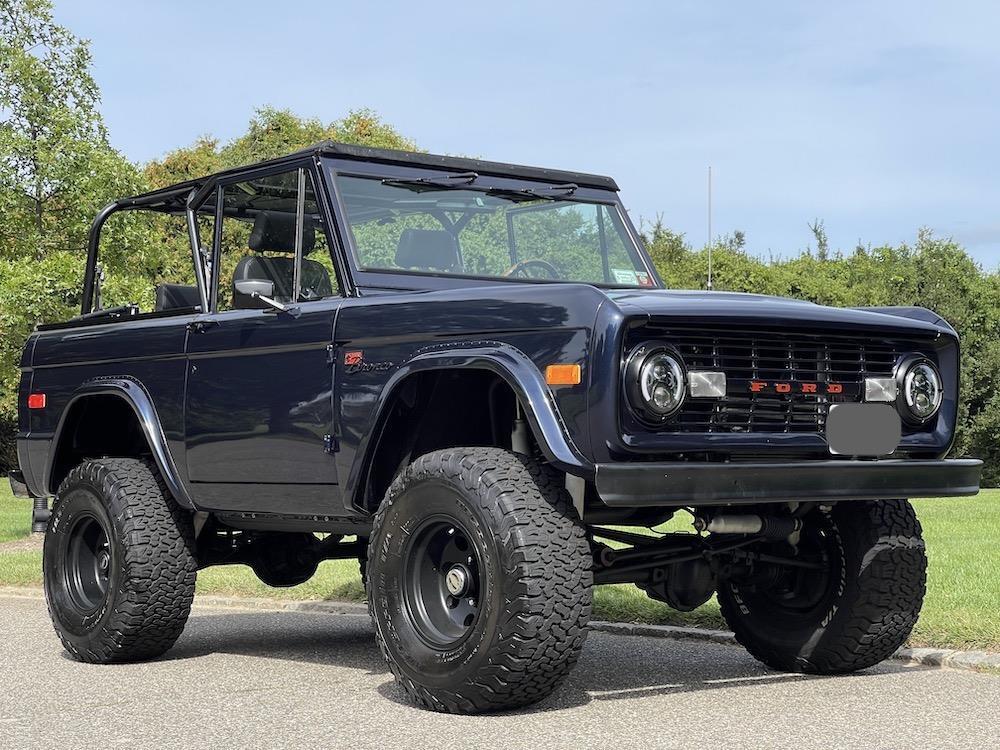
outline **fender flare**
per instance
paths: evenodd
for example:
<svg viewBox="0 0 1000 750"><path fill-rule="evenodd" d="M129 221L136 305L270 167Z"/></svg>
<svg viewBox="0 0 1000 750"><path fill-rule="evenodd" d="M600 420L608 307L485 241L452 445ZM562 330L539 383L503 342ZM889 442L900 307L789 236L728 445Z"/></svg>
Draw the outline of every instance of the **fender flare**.
<svg viewBox="0 0 1000 750"><path fill-rule="evenodd" d="M421 350L399 367L387 381L383 388L372 427L359 447L359 453L364 459L355 462L348 484L347 496L354 496L361 480L370 469L374 448L378 445L387 420L388 406L407 378L417 373L431 370L476 369L493 372L509 385L521 403L530 429L547 461L558 469L572 475L592 479L595 474L594 465L583 457L570 438L541 373L533 361L517 348L501 342L477 342L467 346L450 345Z"/></svg>
<svg viewBox="0 0 1000 750"><path fill-rule="evenodd" d="M43 476L43 486L54 495L57 488L51 487L52 475L59 446L67 418L76 403L87 398L104 395L121 398L132 408L165 484L180 506L190 509L196 509L168 449L165 437L154 405L148 393L137 379L124 377L104 377L86 382L74 391L62 413L52 440L52 446Z"/></svg>

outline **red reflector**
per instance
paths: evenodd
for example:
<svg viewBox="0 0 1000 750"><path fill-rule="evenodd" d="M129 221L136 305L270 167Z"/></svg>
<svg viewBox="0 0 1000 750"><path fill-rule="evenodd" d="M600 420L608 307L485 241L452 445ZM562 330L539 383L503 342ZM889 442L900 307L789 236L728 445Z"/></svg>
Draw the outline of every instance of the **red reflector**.
<svg viewBox="0 0 1000 750"><path fill-rule="evenodd" d="M28 396L27 405L29 409L43 409L46 405L46 395L41 393L33 393Z"/></svg>

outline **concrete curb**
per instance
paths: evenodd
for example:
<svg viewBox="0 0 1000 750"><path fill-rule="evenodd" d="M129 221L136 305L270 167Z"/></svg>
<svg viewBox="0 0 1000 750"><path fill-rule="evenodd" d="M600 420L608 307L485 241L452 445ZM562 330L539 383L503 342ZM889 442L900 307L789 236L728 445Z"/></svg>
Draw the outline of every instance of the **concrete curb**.
<svg viewBox="0 0 1000 750"><path fill-rule="evenodd" d="M665 638L680 640L695 640L730 645L738 645L733 633L728 631L716 630L701 628L674 626L665 626L635 623L592 621L589 626L594 630L621 635L646 637Z"/></svg>
<svg viewBox="0 0 1000 750"><path fill-rule="evenodd" d="M223 596L198 594L194 600L194 609L232 609L300 612L345 615L368 615L367 605L357 602L339 601L289 600L249 597ZM13 598L44 599L44 592L42 588L22 587L0 587L0 597Z"/></svg>
<svg viewBox="0 0 1000 750"><path fill-rule="evenodd" d="M230 597L207 595L197 595L194 606L198 608L229 608L272 611L283 611L343 615L368 616L367 604L343 601L290 600L274 600L258 598Z"/></svg>
<svg viewBox="0 0 1000 750"><path fill-rule="evenodd" d="M928 667L960 669L972 671L985 671L1000 672L1000 653L981 651L968 651L949 649L925 648L900 648L890 658L895 661ZM739 645L733 633L728 631L671 626L594 621L589 625L594 630L622 635L678 639L687 639L731 645Z"/></svg>
<svg viewBox="0 0 1000 750"><path fill-rule="evenodd" d="M361 603L341 601L306 601L208 595L198 595L193 606L197 609L235 609L363 616L368 616L367 606ZM974 671L1000 672L1000 653L928 648L901 648L890 658L908 665ZM591 621L591 630L618 635L699 641L734 646L738 645L733 632L700 628L597 621ZM43 591L39 588L0 587L0 597L42 599Z"/></svg>

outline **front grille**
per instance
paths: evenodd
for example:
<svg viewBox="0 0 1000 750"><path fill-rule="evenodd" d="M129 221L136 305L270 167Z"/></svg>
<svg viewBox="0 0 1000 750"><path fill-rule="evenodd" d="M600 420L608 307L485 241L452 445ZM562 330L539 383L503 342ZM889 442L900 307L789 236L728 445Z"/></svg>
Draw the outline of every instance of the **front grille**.
<svg viewBox="0 0 1000 750"><path fill-rule="evenodd" d="M823 433L830 403L861 401L866 376L891 376L901 354L922 350L930 354L928 342L910 341L876 336L843 335L772 330L690 329L654 325L643 328L642 339L661 339L673 345L682 356L688 369L723 371L727 377L727 396L722 399L687 399L680 413L665 431L721 433ZM790 384L793 393L753 393L749 384L753 382ZM817 384L817 394L801 393L801 384ZM841 387L840 393L826 393L828 384Z"/></svg>

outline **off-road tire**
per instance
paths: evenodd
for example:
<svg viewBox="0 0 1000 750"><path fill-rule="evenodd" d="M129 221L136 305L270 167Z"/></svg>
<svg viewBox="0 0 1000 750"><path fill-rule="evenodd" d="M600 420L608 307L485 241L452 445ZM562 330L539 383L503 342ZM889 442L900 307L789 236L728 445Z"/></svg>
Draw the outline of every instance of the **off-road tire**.
<svg viewBox="0 0 1000 750"><path fill-rule="evenodd" d="M411 699L425 708L448 713L476 713L512 709L531 704L549 695L574 666L585 640L592 601L592 562L588 541L557 475L547 467L523 456L495 448L455 448L430 453L415 460L392 483L375 516L367 564L368 602L378 645L397 682ZM460 521L473 530L473 545L484 557L484 604L467 641L451 650L436 650L420 638L409 617L400 588L407 536L430 514L442 512L439 505L413 501L429 483L449 501Z"/></svg>
<svg viewBox="0 0 1000 750"><path fill-rule="evenodd" d="M732 582L721 585L718 595L721 612L739 642L756 658L772 668L784 671L823 674L846 673L870 667L886 659L904 644L917 620L925 592L927 562L920 524L908 500L874 502L846 501L823 513L843 565L832 571L833 587L823 606L803 618L776 617L759 598Z"/></svg>
<svg viewBox="0 0 1000 750"><path fill-rule="evenodd" d="M60 487L44 541L43 568L47 606L55 629L66 651L79 661L94 663L130 662L154 659L170 649L182 632L191 609L197 571L192 520L173 500L155 467L146 461L128 458L105 458L85 461L71 471ZM63 571L72 532L81 519L104 527L110 559L107 589L93 611L85 611L73 602Z"/></svg>

